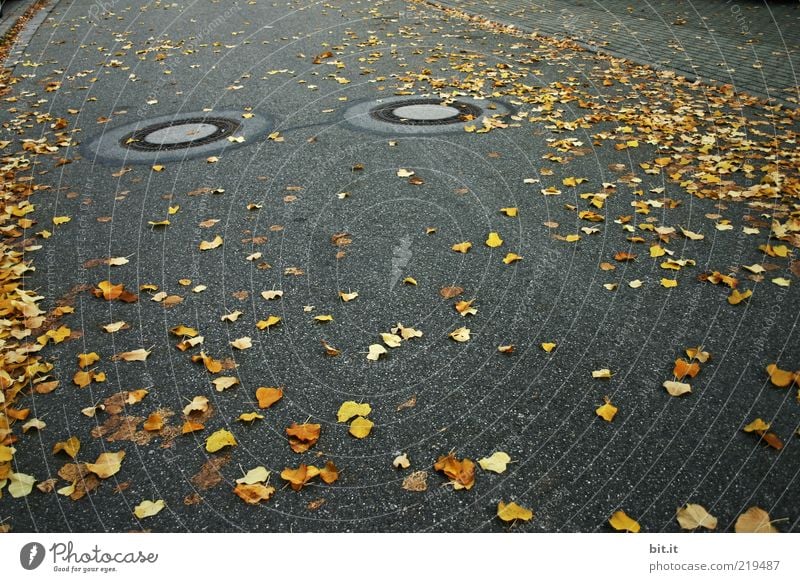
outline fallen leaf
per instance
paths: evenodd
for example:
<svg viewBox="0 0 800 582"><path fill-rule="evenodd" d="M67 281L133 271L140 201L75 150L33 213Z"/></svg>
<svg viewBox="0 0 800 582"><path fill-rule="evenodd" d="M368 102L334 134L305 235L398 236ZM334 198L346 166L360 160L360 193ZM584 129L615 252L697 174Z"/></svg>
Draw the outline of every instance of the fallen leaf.
<svg viewBox="0 0 800 582"><path fill-rule="evenodd" d="M340 290L338 294L339 296L343 302L349 302L357 298L359 294L357 293L359 292L352 292L346 293L341 291Z"/></svg>
<svg viewBox="0 0 800 582"><path fill-rule="evenodd" d="M215 453L228 446L235 446L238 444L233 434L229 431L225 429L219 429L207 438L205 448L206 451L210 453Z"/></svg>
<svg viewBox="0 0 800 582"><path fill-rule="evenodd" d="M289 438L289 442L290 446L294 452L299 453L305 452L316 444L320 436L321 429L321 425L310 423L300 424L292 423L292 425L285 430Z"/></svg>
<svg viewBox="0 0 800 582"><path fill-rule="evenodd" d="M147 431L156 432L161 430L164 426L164 419L162 415L158 412L154 412L149 415L147 419L143 424L143 429Z"/></svg>
<svg viewBox="0 0 800 582"><path fill-rule="evenodd" d="M270 473L264 466L259 466L250 470L242 477L236 480L236 484L241 484L250 485L258 483L263 483L268 480Z"/></svg>
<svg viewBox="0 0 800 582"><path fill-rule="evenodd" d="M144 500L134 508L134 514L137 518L142 519L154 516L167 506L163 500L149 501L151 500Z"/></svg>
<svg viewBox="0 0 800 582"><path fill-rule="evenodd" d="M234 489L234 493L246 503L251 505L255 505L262 501L268 501L275 492L275 488L261 483L255 483L253 484L237 484Z"/></svg>
<svg viewBox="0 0 800 582"><path fill-rule="evenodd" d="M747 289L744 293L740 293L737 289L732 289L731 293L726 300L732 305L736 305L740 303L744 300L752 296L752 291Z"/></svg>
<svg viewBox="0 0 800 582"><path fill-rule="evenodd" d="M511 252L510 252L503 258L503 263L507 264L507 265L523 259L523 257L515 253Z"/></svg>
<svg viewBox="0 0 800 582"><path fill-rule="evenodd" d="M374 423L368 419L358 415L352 422L348 432L353 436L359 439L362 439L369 435L374 425Z"/></svg>
<svg viewBox="0 0 800 582"><path fill-rule="evenodd" d="M273 315L271 315L265 320L261 320L256 323L256 327L261 330L268 329L276 325L281 322L281 317Z"/></svg>
<svg viewBox="0 0 800 582"><path fill-rule="evenodd" d="M427 481L428 473L425 471L415 471L407 476L402 483L402 488L408 491L415 492L423 492L427 490Z"/></svg>
<svg viewBox="0 0 800 582"><path fill-rule="evenodd" d="M469 490L473 487L475 478L475 465L470 459L466 458L459 460L451 453L445 456L440 456L434 466L435 470L440 471L450 479L455 489L465 489Z"/></svg>
<svg viewBox="0 0 800 582"><path fill-rule="evenodd" d="M31 493L33 486L36 481L35 477L31 475L11 472L8 477L9 484L8 487L8 493L14 498L18 498L26 496Z"/></svg>
<svg viewBox="0 0 800 582"><path fill-rule="evenodd" d="M478 463L483 470L490 471L500 474L506 471L507 465L511 460L510 456L507 453L500 451L493 453L490 457L486 457L479 460Z"/></svg>
<svg viewBox="0 0 800 582"><path fill-rule="evenodd" d="M380 333L381 337L384 343L388 346L392 348L396 348L401 346L402 338L397 335L389 333Z"/></svg>
<svg viewBox="0 0 800 582"><path fill-rule="evenodd" d="M780 369L775 363L771 363L766 368L767 373L769 374L771 383L775 386L781 388L785 388L789 386L794 382L797 381L797 377L794 372Z"/></svg>
<svg viewBox="0 0 800 582"><path fill-rule="evenodd" d="M338 480L339 476L339 471L335 464L331 461L327 461L325 466L319 471L319 475L323 482L327 484L331 484Z"/></svg>
<svg viewBox="0 0 800 582"><path fill-rule="evenodd" d="M408 458L407 453L403 453L397 456L396 456L392 463L393 467L397 468L406 469L410 467L410 461Z"/></svg>
<svg viewBox="0 0 800 582"><path fill-rule="evenodd" d="M778 533L778 531L772 524L769 514L764 510L756 506L753 506L739 516L735 524L735 533Z"/></svg>
<svg viewBox="0 0 800 582"><path fill-rule="evenodd" d="M319 469L314 466L308 466L302 463L297 469L285 468L281 473L281 478L289 482L290 485L293 490L298 491L306 484L320 473Z"/></svg>
<svg viewBox="0 0 800 582"><path fill-rule="evenodd" d="M486 241L485 242L486 246L493 248L499 247L503 244L503 240L500 237L497 232L490 232Z"/></svg>
<svg viewBox="0 0 800 582"><path fill-rule="evenodd" d="M255 395L258 402L259 408L264 409L269 408L283 397L283 392L282 388L268 387L259 387L256 391Z"/></svg>
<svg viewBox="0 0 800 582"><path fill-rule="evenodd" d="M686 376L693 378L700 372L700 365L696 362L690 363L683 359L676 359L672 374L679 380L683 380Z"/></svg>
<svg viewBox="0 0 800 582"><path fill-rule="evenodd" d="M352 417L360 416L367 417L371 412L371 406L367 403L360 404L354 401L345 401L340 407L337 413L337 421L341 423L349 421Z"/></svg>
<svg viewBox="0 0 800 582"><path fill-rule="evenodd" d="M640 530L640 524L631 518L622 510L618 510L613 514L609 520L609 524L617 531L626 531L632 533L638 533Z"/></svg>
<svg viewBox="0 0 800 582"><path fill-rule="evenodd" d="M500 211L504 214L509 217L516 217L518 214L518 208L514 207L507 207L505 208L501 208Z"/></svg>
<svg viewBox="0 0 800 582"><path fill-rule="evenodd" d="M217 392L222 392L227 389L239 384L240 383L238 378L229 376L220 376L222 377L215 378L212 382L214 385Z"/></svg>
<svg viewBox="0 0 800 582"><path fill-rule="evenodd" d="M116 359L120 359L124 361L145 361L151 352L142 348L136 350L125 352L120 353L116 355Z"/></svg>
<svg viewBox="0 0 800 582"><path fill-rule="evenodd" d="M545 352L550 353L557 347L557 343L552 343L544 342L546 343L541 343L541 347Z"/></svg>
<svg viewBox="0 0 800 582"><path fill-rule="evenodd" d="M241 350L252 348L252 340L249 336L245 336L230 342L230 345L235 348Z"/></svg>
<svg viewBox="0 0 800 582"><path fill-rule="evenodd" d="M612 405L609 399L606 396L605 403L596 409L596 414L608 422L611 422L617 413L618 412L618 408Z"/></svg>
<svg viewBox="0 0 800 582"><path fill-rule="evenodd" d="M689 384L679 382L675 381L665 381L662 385L671 396L677 397L692 392L691 387Z"/></svg>
<svg viewBox="0 0 800 582"><path fill-rule="evenodd" d="M678 510L676 515L678 523L682 529L689 530L694 530L702 527L709 530L715 530L718 522L717 519L707 512L703 506L696 504L687 504L686 506Z"/></svg>
<svg viewBox="0 0 800 582"><path fill-rule="evenodd" d="M441 296L445 299L450 299L455 297L463 293L464 289L460 287L454 286L450 286L448 287L443 287L439 292Z"/></svg>
<svg viewBox="0 0 800 582"><path fill-rule="evenodd" d="M217 248L223 244L223 238L217 234L211 241L201 241L198 248L202 251L211 250Z"/></svg>
<svg viewBox="0 0 800 582"><path fill-rule="evenodd" d="M507 504L502 501L499 501L497 509L497 515L503 522L512 522L517 520L526 521L530 521L534 515L532 511L519 505L515 502L511 502Z"/></svg>
<svg viewBox="0 0 800 582"><path fill-rule="evenodd" d="M592 371L592 378L597 379L608 379L612 378L612 373L610 369L600 369Z"/></svg>
<svg viewBox="0 0 800 582"><path fill-rule="evenodd" d="M450 333L449 337L455 341L460 342L467 342L470 338L470 329L464 327L460 327Z"/></svg>
<svg viewBox="0 0 800 582"><path fill-rule="evenodd" d="M386 348L379 344L371 344L368 349L367 359L373 361L377 361L381 356L386 354L387 352Z"/></svg>
<svg viewBox="0 0 800 582"><path fill-rule="evenodd" d="M86 463L86 468L98 477L102 479L106 479L118 473L121 468L121 464L125 456L125 451L120 451L116 452L105 452L100 454L94 463Z"/></svg>
<svg viewBox="0 0 800 582"><path fill-rule="evenodd" d="M455 244L451 247L453 251L461 253L467 253L472 247L472 243L468 241Z"/></svg>

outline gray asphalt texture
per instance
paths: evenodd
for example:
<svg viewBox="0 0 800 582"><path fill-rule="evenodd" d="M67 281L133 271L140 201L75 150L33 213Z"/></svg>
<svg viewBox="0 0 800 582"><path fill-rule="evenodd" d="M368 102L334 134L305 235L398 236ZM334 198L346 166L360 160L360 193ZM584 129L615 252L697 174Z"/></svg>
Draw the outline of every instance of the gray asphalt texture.
<svg viewBox="0 0 800 582"><path fill-rule="evenodd" d="M757 237L742 234L743 216L764 214L742 203L694 198L667 180L639 170L658 153L649 143L626 151L591 146L594 132L615 130L616 121L560 134L537 122L479 133L389 137L356 130L341 119L352 102L391 95L407 81L397 78L429 67L444 79L469 74L448 68L448 59L426 60L434 52L474 51L489 66L519 58L540 44L448 17L428 6L391 0L383 2L113 2L113 13L96 19L91 0L58 3L27 49L26 59L40 67L17 65L19 103L3 105L4 139L40 138L48 126L31 122L18 132L9 130L10 106L23 110L46 98L37 110L68 119L76 141L87 142L109 128L177 112L251 109L274 120L283 142L266 138L223 152L215 165L202 158L168 162L161 173L139 164L120 177L111 176L125 165L94 161L77 148L61 153L74 161L55 168L55 156L39 156L32 176L54 188L36 195L34 219L55 232L31 258L37 270L26 282L42 294L49 309L75 290L108 279L134 290L148 283L185 300L167 309L142 292L138 303L104 302L83 290L74 295L75 312L62 320L82 337L44 348L62 385L53 393L19 400L49 426L20 436L15 469L47 480L69 459L49 452L54 442L75 434L83 444L77 460L90 463L104 450L128 452L120 472L80 501L37 491L22 499L0 498L0 515L18 531L612 531L606 520L619 508L642 523L643 531L679 531L674 511L688 502L700 503L719 519L719 531L731 531L736 517L753 504L768 510L781 531L800 531L800 450L798 389L773 389L763 368L772 362L800 370L798 282L782 258L763 283L741 282L756 291L750 302L729 306L725 288L696 281L697 274L762 262L757 245L767 242L768 226ZM175 438L167 448L159 436L146 445L91 437L90 432L109 415L88 418L79 411L115 393L145 387L151 393L127 413L143 417L162 407L177 413L167 423L180 427L182 407L195 395L206 395L216 408L204 431ZM698 263L678 273L663 271L612 219L635 212L629 203L661 186L681 206L653 211L662 223L705 233L703 242L676 238L668 247ZM536 62L536 87L574 77L583 88L635 108L639 100L596 84L590 73L609 64L566 46L553 59ZM217 394L206 371L178 349L169 329L181 323L201 330L206 354L235 360L241 385ZM474 460L505 450L514 461L502 475L478 470L472 491L454 491L431 464L449 451ZM685 349L699 344L712 354L684 398L672 398L660 387ZM606 223L583 222L565 204L588 208L578 193L599 191L625 173L637 173L644 195L621 183L602 209ZM248 506L232 493L235 479L257 464L271 469L276 495L258 506ZM321 465L330 458L342 473L333 486L315 482L298 492L282 486L279 471L303 462ZM345 400L370 402L375 429L366 439L355 440L335 416ZM398 321L425 332L376 363L366 360L365 351ZM306 419L323 424L320 442L302 456L289 450L283 430ZM109 381L81 389L71 385L79 353L97 351ZM543 160L549 139L579 138L591 151L563 166ZM253 409L257 386L284 386L285 397L250 426L234 420ZM228 456L219 485L199 491L191 479L210 457ZM774 451L741 428L757 416L771 422L786 446ZM453 284L464 288L464 299L476 298L477 316L462 318L438 291ZM501 499L532 508L534 520L510 527L494 515ZM202 446L212 431L228 427L240 445L208 455ZM140 522L131 511L143 499L164 499L168 508ZM429 471L427 492L405 491L400 484L413 469ZM144 347L153 351L146 362L111 362L112 354ZM402 285L391 260L407 246L411 254L399 277L415 277L418 286ZM594 414L606 395L620 411L610 424ZM129 256L124 267L83 266L94 258ZM551 237L579 232L584 225L601 229L572 244ZM331 236L348 232L353 240L338 260ZM448 340L448 333L465 324L474 336L466 344ZM722 213L736 228L716 231L707 213ZM199 253L196 245L219 234L225 238L221 248ZM270 314L282 316L282 324L263 332L253 325ZM399 168L412 168L425 184L413 185L395 175ZM326 49L347 66L311 64ZM125 319L130 329L107 335L100 325ZM499 232L505 243L494 250L482 244L490 230ZM254 348L237 352L228 342L251 335ZM640 259L623 264L612 260L617 251L636 252ZM407 452L413 468L395 470L392 459ZM322 338L344 352L334 359L323 355ZM561 186L567 176L590 177L580 188ZM283 299L264 302L261 290L283 289ZM591 372L604 367L615 372L611 380L593 380ZM238 309L245 313L236 323L221 322L220 316ZM461 240L474 244L465 256L449 249ZM786 290L768 282L775 275L793 280ZM71 223L52 229L51 217L71 215ZM765 111L753 104L744 115L765 120ZM510 250L524 257L510 266L500 261ZM339 290L359 292L357 300L343 304ZM61 80L59 91L44 93L45 80ZM523 112L531 108L510 96L499 97ZM681 285L662 289L659 279L675 276ZM547 198L538 191L552 185L564 193ZM335 321L316 325L311 317L330 313ZM518 206L518 218L504 216L499 209ZM517 346L512 355L497 353L503 343ZM538 344L551 341L559 346L549 355ZM618 265L611 273L597 268L604 260ZM205 186L225 193L187 194ZM203 501L187 505L183 500L197 492ZM211 217L220 221L209 229L197 225ZM396 409L415 394L416 407ZM167 229L147 225L169 217ZM576 104L557 105L574 117Z"/></svg>

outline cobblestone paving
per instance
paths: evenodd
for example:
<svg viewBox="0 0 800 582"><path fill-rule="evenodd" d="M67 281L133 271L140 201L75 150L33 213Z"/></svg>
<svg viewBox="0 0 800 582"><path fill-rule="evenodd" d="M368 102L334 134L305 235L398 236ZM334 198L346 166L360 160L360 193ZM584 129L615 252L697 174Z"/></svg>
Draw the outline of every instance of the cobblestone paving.
<svg viewBox="0 0 800 582"><path fill-rule="evenodd" d="M593 1L586 0L431 0L431 4L460 10L519 28L547 35L572 39L587 47L658 67L675 70L688 76L730 84L739 90L792 103L798 103L798 57L800 51L800 4L796 1L771 2L707 0L703 1L663 0L639 2L624 0Z"/></svg>

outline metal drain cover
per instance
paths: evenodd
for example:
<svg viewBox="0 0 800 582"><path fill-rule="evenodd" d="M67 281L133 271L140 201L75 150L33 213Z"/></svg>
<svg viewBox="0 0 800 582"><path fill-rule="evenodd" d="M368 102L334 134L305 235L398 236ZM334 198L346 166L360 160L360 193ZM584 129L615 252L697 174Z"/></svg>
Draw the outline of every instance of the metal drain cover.
<svg viewBox="0 0 800 582"><path fill-rule="evenodd" d="M241 111L225 111L211 113L195 112L165 116L130 124L106 131L88 144L86 148L91 156L104 160L131 163L151 163L155 161L173 161L205 156L230 148L246 144L271 128L271 123L265 118L255 115L244 118ZM244 138L229 141L229 137Z"/></svg>
<svg viewBox="0 0 800 582"><path fill-rule="evenodd" d="M445 100L433 97L395 97L373 101L366 101L355 104L345 111L344 118L352 125L360 129L392 134L424 134L460 131L468 124L480 124L480 120L483 116L510 113L509 107L495 101L460 98L456 100Z"/></svg>

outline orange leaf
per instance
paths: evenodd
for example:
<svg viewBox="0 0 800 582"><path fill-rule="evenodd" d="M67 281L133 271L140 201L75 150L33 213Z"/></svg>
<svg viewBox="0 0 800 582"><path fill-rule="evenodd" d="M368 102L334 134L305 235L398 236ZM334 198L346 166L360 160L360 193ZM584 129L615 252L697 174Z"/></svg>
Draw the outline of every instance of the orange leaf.
<svg viewBox="0 0 800 582"><path fill-rule="evenodd" d="M298 453L304 452L314 446L319 438L321 429L321 425L308 423L299 425L293 422L292 425L285 430L289 438L289 443L292 450Z"/></svg>
<svg viewBox="0 0 800 582"><path fill-rule="evenodd" d="M455 489L470 489L474 486L475 472L475 464L469 459L459 460L451 453L446 456L440 456L434 466L436 470L441 472L450 479Z"/></svg>
<svg viewBox="0 0 800 582"><path fill-rule="evenodd" d="M690 364L683 359L676 359L673 371L674 376L678 379L681 380L687 376L687 375L693 378L699 373L700 369L698 362L693 362Z"/></svg>
<svg viewBox="0 0 800 582"><path fill-rule="evenodd" d="M264 409L269 408L283 397L283 391L281 388L267 387L259 387L256 391L256 397L258 401L259 408Z"/></svg>

